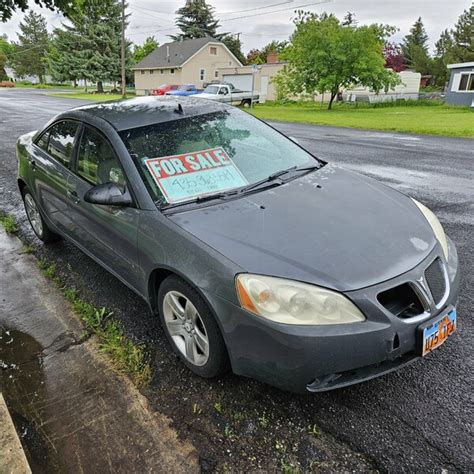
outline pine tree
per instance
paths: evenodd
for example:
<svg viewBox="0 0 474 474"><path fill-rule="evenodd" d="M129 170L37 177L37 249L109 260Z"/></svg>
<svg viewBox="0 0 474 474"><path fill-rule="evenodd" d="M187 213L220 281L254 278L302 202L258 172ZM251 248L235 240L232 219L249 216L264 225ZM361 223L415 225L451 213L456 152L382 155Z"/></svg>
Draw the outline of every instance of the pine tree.
<svg viewBox="0 0 474 474"><path fill-rule="evenodd" d="M465 10L460 16L452 32L453 40L452 56L454 62L467 62L474 61L474 5L472 5L469 10Z"/></svg>
<svg viewBox="0 0 474 474"><path fill-rule="evenodd" d="M47 28L46 19L40 14L30 11L24 18L19 27L20 31L18 34L19 43L15 43L15 50L12 56L12 65L16 75L20 77L29 75L33 75L38 77L40 83L44 82L47 67L46 62L46 57L49 47L50 40Z"/></svg>
<svg viewBox="0 0 474 474"><path fill-rule="evenodd" d="M103 81L120 81L121 8L118 0L89 0L83 3L81 10L70 17L72 26L64 26L64 30L55 30L55 38L49 60L51 70L56 77L61 77L73 80L89 80L97 83L97 92L103 92Z"/></svg>
<svg viewBox="0 0 474 474"><path fill-rule="evenodd" d="M219 40L227 34L218 34L217 30L220 26L218 21L214 17L214 8L208 4L203 0L186 0L186 4L175 12L178 16L175 23L177 27L182 31L179 35L170 36L173 40L178 41L182 40L209 36Z"/></svg>
<svg viewBox="0 0 474 474"><path fill-rule="evenodd" d="M406 35L401 46L404 57L408 66L418 72L426 75L430 70L430 58L427 44L428 40L428 36L424 27L421 17L419 17L410 30L410 34Z"/></svg>
<svg viewBox="0 0 474 474"><path fill-rule="evenodd" d="M440 35L439 39L435 44L435 56L433 60L432 71L434 78L434 82L439 86L444 86L449 78L449 72L446 65L452 62L453 54L453 48L454 44L451 32L446 28Z"/></svg>

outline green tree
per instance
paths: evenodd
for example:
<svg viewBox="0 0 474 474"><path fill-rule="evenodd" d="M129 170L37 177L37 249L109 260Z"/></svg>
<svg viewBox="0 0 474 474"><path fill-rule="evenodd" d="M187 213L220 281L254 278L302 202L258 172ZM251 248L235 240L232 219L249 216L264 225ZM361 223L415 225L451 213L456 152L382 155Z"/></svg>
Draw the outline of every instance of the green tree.
<svg viewBox="0 0 474 474"><path fill-rule="evenodd" d="M80 49L83 45L81 37L73 27L68 26L64 26L64 29L57 28L54 30L50 50L47 59L50 73L54 80L61 82L66 81L73 81L76 86L79 79L85 79L87 73L84 69L84 65L82 59L82 52Z"/></svg>
<svg viewBox="0 0 474 474"><path fill-rule="evenodd" d="M225 36L221 37L220 41L222 41L227 47L242 64L246 64L246 60L244 55L242 51L242 44L239 37L237 35L227 34Z"/></svg>
<svg viewBox="0 0 474 474"><path fill-rule="evenodd" d="M207 4L205 0L186 0L186 4L176 11L177 17L175 24L182 32L179 34L170 37L174 40L182 40L209 36L220 40L226 33L217 34L217 30L220 26L218 21L214 16L214 9L211 5Z"/></svg>
<svg viewBox="0 0 474 474"><path fill-rule="evenodd" d="M452 35L448 29L445 29L440 35L440 37L435 44L435 55L432 64L432 74L434 77L434 83L439 86L444 86L448 80L449 76L449 72L446 65L452 62L452 53L454 44Z"/></svg>
<svg viewBox="0 0 474 474"><path fill-rule="evenodd" d="M12 54L14 50L14 46L8 41L8 37L5 35L0 35L0 80L3 80L7 79L7 75L5 69L9 62L9 58L11 54Z"/></svg>
<svg viewBox="0 0 474 474"><path fill-rule="evenodd" d="M42 7L45 7L51 10L56 10L61 12L68 17L76 9L78 1L70 0L34 0L34 3ZM28 0L8 0L0 2L0 21L5 22L11 19L12 15L17 9L24 12L29 8Z"/></svg>
<svg viewBox="0 0 474 474"><path fill-rule="evenodd" d="M268 55L273 52L281 54L288 44L288 41L281 41L273 40L261 49L251 49L247 55L247 64L262 64L267 62Z"/></svg>
<svg viewBox="0 0 474 474"><path fill-rule="evenodd" d="M89 0L82 5L81 9L70 17L71 26L65 26L62 32L56 30L51 53L48 58L51 70L56 76L76 80L82 79L96 82L98 92L103 92L103 81L120 81L121 8L118 0Z"/></svg>
<svg viewBox="0 0 474 474"><path fill-rule="evenodd" d="M329 110L332 106L333 100L341 89L357 84L369 87L377 92L383 89L387 90L400 82L399 77L392 71L385 69L385 61L382 52L385 41L393 32L394 28L380 25L360 26L345 26L333 15L300 12L295 21L296 28L290 43L283 51L282 56L290 62L279 75L276 80L277 88L283 88L289 93L297 94L304 93L312 94L330 92Z"/></svg>
<svg viewBox="0 0 474 474"><path fill-rule="evenodd" d="M429 39L422 21L421 17L419 17L411 28L409 34L405 36L401 45L402 51L407 64L410 68L423 74L428 74L430 71L430 58L427 43Z"/></svg>
<svg viewBox="0 0 474 474"><path fill-rule="evenodd" d="M143 45L134 45L133 54L133 61L135 64L139 62L159 47L159 45L154 36L150 36L145 39Z"/></svg>
<svg viewBox="0 0 474 474"><path fill-rule="evenodd" d="M452 50L450 52L453 62L469 62L474 61L474 4L469 9L464 11L460 16L455 26L454 30L452 30L453 44Z"/></svg>
<svg viewBox="0 0 474 474"><path fill-rule="evenodd" d="M11 56L11 62L17 76L21 77L29 75L33 75L38 77L40 83L44 82L47 67L46 58L50 42L47 26L46 19L40 14L30 11L20 23L18 37L19 41L15 45L15 50Z"/></svg>

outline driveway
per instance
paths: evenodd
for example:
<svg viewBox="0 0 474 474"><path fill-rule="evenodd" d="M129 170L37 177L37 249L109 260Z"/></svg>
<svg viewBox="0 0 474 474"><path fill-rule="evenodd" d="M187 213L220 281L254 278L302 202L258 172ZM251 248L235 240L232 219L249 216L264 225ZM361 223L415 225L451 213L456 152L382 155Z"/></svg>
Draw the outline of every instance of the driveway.
<svg viewBox="0 0 474 474"><path fill-rule="evenodd" d="M458 330L446 344L425 359L390 375L353 387L311 396L297 396L285 393L259 383L230 375L215 381L202 381L185 370L170 353L156 318L150 315L146 305L120 283L66 241L47 247L35 243L37 256L54 261L63 279L96 305L109 307L124 323L132 336L156 348L156 370L152 386L144 392L152 405L173 420L173 425L181 436L192 441L201 454L201 468L212 469L217 464L245 470L252 468L282 468L290 462L306 469L318 467L331 470L372 468L394 471L438 471L442 469L466 471L472 470L473 420L473 323L474 305L472 291L474 284L474 141L293 124L273 123L277 128L294 137L317 156L376 178L420 200L435 211L458 247L463 277L458 308L459 322ZM69 107L79 105L79 101L47 97L36 91L0 90L0 209L15 214L20 223L20 237L27 242L36 242L28 228L15 181L16 166L14 147L16 136L40 126L56 113Z"/></svg>

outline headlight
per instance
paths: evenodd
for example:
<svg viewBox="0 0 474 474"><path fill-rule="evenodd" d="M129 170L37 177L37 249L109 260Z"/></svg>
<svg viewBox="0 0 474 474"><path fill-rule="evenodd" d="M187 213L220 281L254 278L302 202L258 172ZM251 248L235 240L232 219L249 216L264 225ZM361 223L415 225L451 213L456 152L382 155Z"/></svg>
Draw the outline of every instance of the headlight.
<svg viewBox="0 0 474 474"><path fill-rule="evenodd" d="M274 277L246 274L239 274L236 279L237 290L241 306L245 309L257 315L279 323L302 325L318 325L341 324L364 321L366 318L356 306L342 294L312 285Z"/></svg>
<svg viewBox="0 0 474 474"><path fill-rule="evenodd" d="M412 198L413 201L417 206L423 214L432 228L434 233L442 248L445 256L446 260L448 260L448 244L446 236L443 228L438 219L432 211L422 204L416 200Z"/></svg>

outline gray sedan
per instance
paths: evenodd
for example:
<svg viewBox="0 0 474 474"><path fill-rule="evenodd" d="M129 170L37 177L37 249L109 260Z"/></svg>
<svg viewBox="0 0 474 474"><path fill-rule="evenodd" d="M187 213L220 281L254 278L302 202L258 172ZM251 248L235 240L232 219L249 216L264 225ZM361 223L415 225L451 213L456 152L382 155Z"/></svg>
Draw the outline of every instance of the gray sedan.
<svg viewBox="0 0 474 474"><path fill-rule="evenodd" d="M160 318L169 343L190 370L204 377L214 377L228 370L289 390L307 393L328 390L377 377L429 354L456 330L456 303L459 285L457 251L433 213L422 204L370 178L327 164L266 124L237 109L201 98L148 97L76 108L58 115L41 130L18 138L18 183L29 221L38 238L48 243L64 236L148 302L152 312Z"/></svg>

